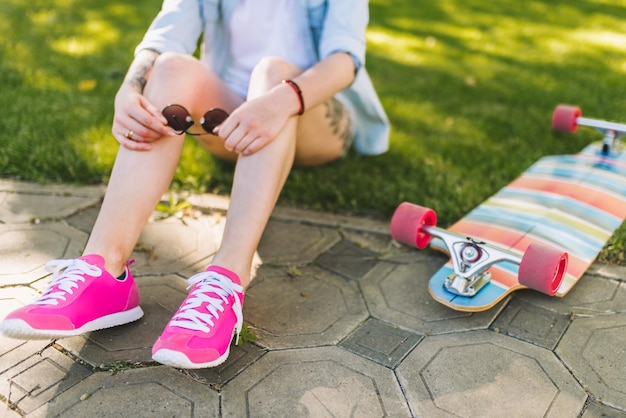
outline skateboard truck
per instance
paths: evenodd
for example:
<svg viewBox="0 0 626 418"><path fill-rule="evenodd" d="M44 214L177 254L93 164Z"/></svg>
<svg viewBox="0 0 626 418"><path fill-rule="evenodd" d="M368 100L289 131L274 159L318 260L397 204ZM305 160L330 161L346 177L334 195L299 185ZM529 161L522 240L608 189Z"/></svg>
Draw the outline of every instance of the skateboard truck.
<svg viewBox="0 0 626 418"><path fill-rule="evenodd" d="M552 296L556 294L567 268L568 254L560 249L537 242L530 243L522 255L496 245L478 241L456 232L436 227L437 218L435 212L428 208L404 202L396 208L392 217L390 228L392 238L401 243L420 249L428 247L432 237L436 237L444 242L450 257L454 272L444 280L443 288L452 294L471 297L491 282L491 273L487 270L494 264L504 262L518 264L517 281L519 286L533 289Z"/></svg>
<svg viewBox="0 0 626 418"><path fill-rule="evenodd" d="M582 117L582 111L578 106L574 106L561 104L555 108L552 119L552 125L554 130L572 133L577 131L578 126L585 126L593 128L603 134L602 155L607 156L620 152L622 144L620 139L626 132L626 125L619 123L612 122Z"/></svg>
<svg viewBox="0 0 626 418"><path fill-rule="evenodd" d="M480 242L468 237L457 234L438 227L424 225L424 232L443 240L449 251L454 270L446 279L444 283L445 288L451 293L463 296L472 297L491 281L491 274L487 269L497 263L505 261L520 264L522 257L514 253L484 242Z"/></svg>

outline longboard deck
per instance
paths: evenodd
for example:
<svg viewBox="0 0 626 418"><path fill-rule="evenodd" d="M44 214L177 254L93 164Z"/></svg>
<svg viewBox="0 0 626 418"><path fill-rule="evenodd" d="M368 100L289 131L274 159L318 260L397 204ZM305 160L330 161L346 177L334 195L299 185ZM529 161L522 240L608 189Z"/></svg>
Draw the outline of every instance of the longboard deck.
<svg viewBox="0 0 626 418"><path fill-rule="evenodd" d="M593 143L578 154L543 157L520 176L477 207L456 223L447 229L480 240L502 246L521 255L531 242L537 242L561 248L569 253L568 267L556 296L563 297L568 293L594 261L609 239L626 218L626 153L622 152L606 157L601 154L601 143ZM449 261L429 280L429 292L437 301L456 310L474 312L489 309L502 300L513 291L524 288L517 279L518 266L512 263L504 263L490 267L492 280L474 297L465 297L448 292L443 285L446 277L454 271ZM433 238L430 247L447 253L447 249L441 240Z"/></svg>

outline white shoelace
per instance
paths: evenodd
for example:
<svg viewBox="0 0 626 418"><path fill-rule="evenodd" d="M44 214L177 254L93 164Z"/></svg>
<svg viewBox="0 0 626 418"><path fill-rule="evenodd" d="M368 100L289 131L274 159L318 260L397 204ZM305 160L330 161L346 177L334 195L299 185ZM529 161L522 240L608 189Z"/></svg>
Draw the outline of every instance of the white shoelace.
<svg viewBox="0 0 626 418"><path fill-rule="evenodd" d="M52 260L45 264L45 268L49 273L53 273L52 281L43 293L33 304L42 305L58 305L60 299L65 301L67 293L73 294L74 290L79 287L78 282L85 282L84 275L94 276L98 276L102 274L102 270L96 266L90 264L81 259L69 259L67 260Z"/></svg>
<svg viewBox="0 0 626 418"><path fill-rule="evenodd" d="M243 293L243 287L233 282L225 276L211 271L196 274L188 279L189 287L190 288L198 284L184 304L174 316L170 322L170 324L178 327L205 332L209 332L214 325L214 319L219 318L219 315L225 311L224 304L228 304L228 296L234 296L234 305L232 308L236 316L237 322L236 324L237 344L243 323L243 318L241 301L236 292ZM205 302L206 304L205 309L199 309Z"/></svg>

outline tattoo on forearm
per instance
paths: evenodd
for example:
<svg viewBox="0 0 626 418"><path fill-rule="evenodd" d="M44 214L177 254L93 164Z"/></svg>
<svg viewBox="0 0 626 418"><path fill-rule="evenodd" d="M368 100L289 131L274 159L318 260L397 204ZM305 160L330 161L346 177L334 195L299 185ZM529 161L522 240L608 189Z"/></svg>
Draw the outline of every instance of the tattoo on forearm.
<svg viewBox="0 0 626 418"><path fill-rule="evenodd" d="M334 98L326 102L326 116L329 120L330 126L334 133L341 142L342 140L344 153L348 151L354 139L354 135L352 131L352 124L351 115L341 102Z"/></svg>
<svg viewBox="0 0 626 418"><path fill-rule="evenodd" d="M144 89L147 82L147 78L149 73L152 69L157 58L159 54L155 52L150 54L146 54L140 61L134 63L132 68L129 73L126 79L129 84L134 88L138 89L138 91L143 92Z"/></svg>

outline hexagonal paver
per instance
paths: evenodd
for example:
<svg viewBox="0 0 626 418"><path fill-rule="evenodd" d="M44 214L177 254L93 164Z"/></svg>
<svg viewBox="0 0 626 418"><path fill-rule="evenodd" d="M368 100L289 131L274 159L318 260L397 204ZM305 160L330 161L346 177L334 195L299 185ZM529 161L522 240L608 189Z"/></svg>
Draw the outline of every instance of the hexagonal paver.
<svg viewBox="0 0 626 418"><path fill-rule="evenodd" d="M95 205L91 207L66 218L65 221L71 226L87 234L90 234L92 230L100 210L101 205Z"/></svg>
<svg viewBox="0 0 626 418"><path fill-rule="evenodd" d="M33 289L23 286L12 287L0 288L0 319L5 318L10 312L23 306L32 300L36 298L38 294ZM2 356L12 351L26 342L16 339L0 336L0 372L4 371L12 365L8 360L2 358Z"/></svg>
<svg viewBox="0 0 626 418"><path fill-rule="evenodd" d="M159 274L176 273L202 260L206 260L216 252L221 241L224 223L224 217L208 217L195 218L184 218L183 221L175 217L150 222L145 226L132 257L136 259L134 270L143 274Z"/></svg>
<svg viewBox="0 0 626 418"><path fill-rule="evenodd" d="M400 362L415 346L423 337L423 336L400 329L396 327L378 320L370 318L352 334L339 344L344 348L387 367L394 369Z"/></svg>
<svg viewBox="0 0 626 418"><path fill-rule="evenodd" d="M475 329L487 328L505 305L506 301L487 311L480 313L469 313L454 311L434 301L428 292L428 279L440 268L441 257L434 257L425 252L416 253L410 257L411 263L398 264L387 262L381 262L360 281L364 296L372 316L425 335Z"/></svg>
<svg viewBox="0 0 626 418"><path fill-rule="evenodd" d="M44 187L31 183L1 181L0 187L0 222L5 223L27 223L34 219L60 219L99 203L103 195L103 187L76 187L65 185L48 185Z"/></svg>
<svg viewBox="0 0 626 418"><path fill-rule="evenodd" d="M261 417L294 416L335 416L371 417L392 416L404 417L411 416L400 388L391 370L336 347L321 347L319 348L270 352L239 375L223 389L222 416L227 417L257 416Z"/></svg>
<svg viewBox="0 0 626 418"><path fill-rule="evenodd" d="M576 285L568 294L561 298L557 297L550 297L537 292L528 291L518 292L517 297L548 310L567 315L572 314L592 315L605 312L611 312L626 311L626 283L617 280L595 275L585 274Z"/></svg>
<svg viewBox="0 0 626 418"><path fill-rule="evenodd" d="M368 317L367 310L356 283L313 266L300 269L301 274L295 277L280 269L259 269L259 276L248 289L244 305L244 319L253 326L258 337L258 343L269 348L287 348L334 344L347 336L354 328Z"/></svg>
<svg viewBox="0 0 626 418"><path fill-rule="evenodd" d="M0 374L0 393L23 412L28 413L45 404L89 375L90 371L83 366L75 362L69 357L63 354L48 342L37 341L24 344L1 358L12 366Z"/></svg>
<svg viewBox="0 0 626 418"><path fill-rule="evenodd" d="M595 263L588 269L587 273L591 275L595 275L607 278L612 279L623 281L626 279L626 266L620 266L611 264L609 265L601 263Z"/></svg>
<svg viewBox="0 0 626 418"><path fill-rule="evenodd" d="M491 329L506 335L534 343L535 344L553 350L569 325L569 316L555 313L529 303L518 298L514 298L504 309L492 325Z"/></svg>
<svg viewBox="0 0 626 418"><path fill-rule="evenodd" d="M100 372L92 375L58 397L55 401L39 408L31 415L35 417L59 416L80 418L101 416L122 417L206 417L219 416L219 394L208 387L171 368L165 367L154 367L150 368L124 370L114 374Z"/></svg>
<svg viewBox="0 0 626 418"><path fill-rule="evenodd" d="M213 368L189 370L186 371L187 374L212 386L219 389L228 383L237 375L264 355L267 351L252 343L239 340L239 345L232 343L229 356L225 362L218 366Z"/></svg>
<svg viewBox="0 0 626 418"><path fill-rule="evenodd" d="M413 350L396 370L415 416L514 417L575 417L583 410L587 395L558 360L550 351L489 331L473 331L442 336L427 337Z"/></svg>
<svg viewBox="0 0 626 418"><path fill-rule="evenodd" d="M609 407L600 403L590 402L585 411L580 418L623 418L625 415L623 411L619 411L615 409Z"/></svg>
<svg viewBox="0 0 626 418"><path fill-rule="evenodd" d="M334 229L294 222L285 222L274 220L270 220L264 232L258 248L258 252L263 263L274 264L294 264L298 265L310 263L320 254L328 250L340 240L340 234Z"/></svg>
<svg viewBox="0 0 626 418"><path fill-rule="evenodd" d="M46 263L52 259L63 258L74 258L80 256L87 239L87 235L61 222L54 222L35 225L26 224L10 225L0 225L0 285L17 284L26 284L34 281L49 274L43 268Z"/></svg>
<svg viewBox="0 0 626 418"><path fill-rule="evenodd" d="M594 397L604 403L626 413L626 377L623 366L626 355L626 346L625 342L626 330L626 313L621 314L603 315L587 318L576 318L563 337L557 348L556 352L572 372Z"/></svg>
<svg viewBox="0 0 626 418"><path fill-rule="evenodd" d="M372 269L378 262L378 254L366 248L361 247L350 241L344 239L316 259L316 263L320 266L330 271L351 279L359 279Z"/></svg>

